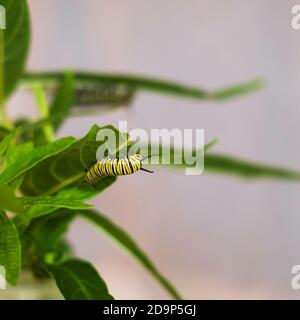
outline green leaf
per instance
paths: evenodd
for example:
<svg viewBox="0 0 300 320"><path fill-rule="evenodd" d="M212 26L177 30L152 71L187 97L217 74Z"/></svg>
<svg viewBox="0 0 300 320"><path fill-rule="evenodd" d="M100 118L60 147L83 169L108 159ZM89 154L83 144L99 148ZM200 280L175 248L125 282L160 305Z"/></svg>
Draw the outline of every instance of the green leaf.
<svg viewBox="0 0 300 320"><path fill-rule="evenodd" d="M32 152L33 148L33 144L30 140L30 142L25 143L12 146L9 148L7 150L4 161L4 168L6 168L14 162L20 157L26 155L28 155Z"/></svg>
<svg viewBox="0 0 300 320"><path fill-rule="evenodd" d="M94 73L82 72L74 72L75 86L90 85L113 84L126 85L135 90L141 90L157 92L164 94L187 97L204 100L210 100L214 99L217 100L227 98L234 97L241 94L245 94L261 87L261 80L254 80L218 91L212 91L212 92L194 87L170 81L140 76L121 74ZM43 73L28 73L23 76L22 81L23 85L29 85L34 81L40 81L43 85L48 87L55 86L62 82L64 76L63 72L47 72Z"/></svg>
<svg viewBox="0 0 300 320"><path fill-rule="evenodd" d="M8 129L2 126L0 126L0 141L2 141L11 131Z"/></svg>
<svg viewBox="0 0 300 320"><path fill-rule="evenodd" d="M63 258L60 245L66 232L67 232L69 226L75 216L75 213L76 212L62 209L57 211L52 215L35 219L30 225L26 232L22 237L27 239L27 247L29 239L31 244L30 249L31 253L33 252L36 257L38 257L40 264L44 264L45 260L51 257L52 261L47 261L52 263L53 262Z"/></svg>
<svg viewBox="0 0 300 320"><path fill-rule="evenodd" d="M23 233L19 233L22 246L22 257L23 259L22 264L24 269L30 269L37 278L49 277L49 273L47 269L48 264L58 263L74 256L73 250L64 238L66 232L75 215L75 212L67 209L60 209L51 215L35 219Z"/></svg>
<svg viewBox="0 0 300 320"><path fill-rule="evenodd" d="M11 220L8 219L4 212L0 212L0 265L5 267L6 274L6 278L11 284L16 285L19 275L21 267L21 246L17 230Z"/></svg>
<svg viewBox="0 0 300 320"><path fill-rule="evenodd" d="M206 153L214 144L214 141L204 146L205 154L204 152L204 172L230 175L248 179L256 179L261 178L266 179L291 180L300 181L300 171L293 170L285 168L243 160L232 156L208 152ZM165 160L163 156L163 151L165 147L159 144L158 148L159 152L159 156L155 158L155 164L149 164L152 166L156 165L168 168L184 169L193 167L195 166L185 162L184 157L182 157L184 163L175 165L174 160L177 156L182 154L183 150L179 148L170 147L170 160L169 164L162 162ZM151 155L151 146L140 144L141 150L145 150ZM195 150L192 150L194 155Z"/></svg>
<svg viewBox="0 0 300 320"><path fill-rule="evenodd" d="M75 216L75 212L69 211L62 213L60 209L56 214L46 217L40 218L37 224L34 224L35 227L33 229L35 233L36 237L36 250L39 256L42 257L46 255L47 253L56 251L57 247L63 239L63 238Z"/></svg>
<svg viewBox="0 0 300 320"><path fill-rule="evenodd" d="M69 71L64 76L62 84L58 90L53 102L50 108L50 112L49 116L54 118L55 119L56 119L53 123L55 129L57 130L62 122L64 117L65 117L69 114L70 110L74 103L74 77L73 73Z"/></svg>
<svg viewBox="0 0 300 320"><path fill-rule="evenodd" d="M224 174L236 176L243 178L250 179L256 179L260 178L265 179L291 180L300 181L300 171L293 170L287 169L265 164L261 164L256 162L252 162L236 158L236 157L214 153L209 153L205 155L205 167L204 172L211 172Z"/></svg>
<svg viewBox="0 0 300 320"><path fill-rule="evenodd" d="M47 195L52 195L68 187L78 186L79 183L81 191L87 189L89 194L93 187L84 182L85 170L89 169L92 164L96 162L96 152L99 146L104 143L95 139L99 131L105 129L111 129L118 133L116 129L111 126L101 127L94 125L86 136L76 142L63 152L56 156L50 158L44 161L28 172L23 183L22 188L25 195L38 195L42 194ZM102 191L102 181L100 181L96 184L95 188ZM108 184L115 180L108 177ZM123 147L127 147L125 143ZM110 146L106 145L108 149ZM98 183L100 186L98 189Z"/></svg>
<svg viewBox="0 0 300 320"><path fill-rule="evenodd" d="M217 144L219 143L219 140L218 139L214 139L212 140L206 144L204 146L204 151L206 152L212 148Z"/></svg>
<svg viewBox="0 0 300 320"><path fill-rule="evenodd" d="M19 176L35 166L42 161L48 158L61 152L67 148L73 143L74 143L75 139L71 137L66 137L68 138L63 138L56 141L47 145L38 147L32 151L29 155L27 154L21 156L17 159L3 171L0 175L0 183L8 183L15 179Z"/></svg>
<svg viewBox="0 0 300 320"><path fill-rule="evenodd" d="M91 205L86 204L79 200L75 199L65 199L53 196L33 196L31 197L23 197L19 198L22 202L25 207L31 207L36 206L49 207L49 206L57 208L79 209L88 209L92 207Z"/></svg>
<svg viewBox="0 0 300 320"><path fill-rule="evenodd" d="M8 184L14 191L17 191L20 187L23 181L24 177L25 176L21 175L20 176Z"/></svg>
<svg viewBox="0 0 300 320"><path fill-rule="evenodd" d="M211 92L210 95L211 99L216 100L222 100L231 99L231 98L250 93L256 91L260 89L264 86L264 82L260 79L256 79L245 83L239 84L235 86L225 88Z"/></svg>
<svg viewBox="0 0 300 320"><path fill-rule="evenodd" d="M12 145L8 148L4 158L3 169L7 168L7 167L15 161L21 156L29 155L29 154L33 149L33 144L30 140L30 142L24 143L25 144ZM21 175L17 178L8 184L15 190L19 189L24 177L25 176Z"/></svg>
<svg viewBox="0 0 300 320"><path fill-rule="evenodd" d="M81 216L93 223L119 244L121 246L139 262L153 275L172 297L176 299L182 299L177 291L171 284L157 269L153 263L149 258L131 237L123 230L103 215L94 211L89 210L80 212Z"/></svg>
<svg viewBox="0 0 300 320"><path fill-rule="evenodd" d="M113 300L113 298L108 291L107 287L103 279L99 275L94 267L89 263L82 260L72 259L56 265L50 265L49 270L55 279L58 286L65 299L70 300Z"/></svg>
<svg viewBox="0 0 300 320"><path fill-rule="evenodd" d="M13 130L15 131L11 131L8 135L7 134L4 138L0 143L0 156L2 156L7 150L10 146L14 139L15 139L17 135L19 130Z"/></svg>
<svg viewBox="0 0 300 320"><path fill-rule="evenodd" d="M61 121L64 117L62 114L58 114L55 116L42 117L41 119L34 121L32 121L27 118L26 119L22 118L15 121L15 126L19 126L21 130L21 135L20 133L21 139L19 140L24 141L33 140L38 134L44 126L53 124L57 121ZM1 137L1 133L0 131L0 135Z"/></svg>
<svg viewBox="0 0 300 320"><path fill-rule="evenodd" d="M2 61L4 61L4 74L5 96L8 96L16 86L23 72L28 52L30 40L30 25L28 8L25 0L0 0L0 5L4 6L6 10L6 29L0 31L3 35L4 44L4 48L3 56L0 63L2 66Z"/></svg>
<svg viewBox="0 0 300 320"><path fill-rule="evenodd" d="M92 198L102 192L109 187L115 182L117 178L115 177L107 177L107 178L100 180L97 184L93 186L85 183L86 182L79 182L78 184L68 188L66 188L57 193L57 197L64 199L70 199L87 200Z"/></svg>
<svg viewBox="0 0 300 320"><path fill-rule="evenodd" d="M116 181L116 177L109 177L100 181L94 186L88 185L85 183L79 183L72 187L64 189L56 194L56 198L59 198L62 203L67 203L75 199L79 202L82 207L83 203L79 200L87 200L92 198L101 193L113 183ZM52 213L57 210L57 206L43 206L35 205L25 214L19 215L15 217L14 221L20 233L24 231L30 222L32 220ZM69 209L79 209L78 207L74 206ZM60 207L66 207L65 205ZM87 209L85 206L83 209ZM71 203L74 204L74 202Z"/></svg>
<svg viewBox="0 0 300 320"><path fill-rule="evenodd" d="M20 233L22 233L29 224L31 220L35 219L42 216L46 215L60 208L65 208L73 210L84 210L92 208L92 205L85 204L80 200L72 198L69 199L51 196L35 196L31 197L23 197L19 199L25 208L29 209L24 213L15 217L14 221Z"/></svg>
<svg viewBox="0 0 300 320"><path fill-rule="evenodd" d="M6 210L17 213L24 213L24 208L20 199L15 196L14 190L10 187L6 185L0 184L0 209L5 211Z"/></svg>

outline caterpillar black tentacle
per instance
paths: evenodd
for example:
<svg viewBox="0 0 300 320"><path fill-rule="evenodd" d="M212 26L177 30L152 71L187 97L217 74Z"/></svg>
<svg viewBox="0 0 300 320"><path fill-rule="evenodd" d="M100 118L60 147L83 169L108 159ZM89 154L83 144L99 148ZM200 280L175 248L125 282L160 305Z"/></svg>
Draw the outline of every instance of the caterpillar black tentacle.
<svg viewBox="0 0 300 320"><path fill-rule="evenodd" d="M116 158L111 158L109 157L104 159L97 162L86 172L85 179L87 183L94 184L103 178L109 176L118 176L132 174L140 170L147 171L145 172L153 173L153 171L145 170L147 169L142 168L142 161L144 158L139 154L134 154L120 159Z"/></svg>
<svg viewBox="0 0 300 320"><path fill-rule="evenodd" d="M154 171L148 170L144 168L141 167L140 170L150 173L154 173Z"/></svg>

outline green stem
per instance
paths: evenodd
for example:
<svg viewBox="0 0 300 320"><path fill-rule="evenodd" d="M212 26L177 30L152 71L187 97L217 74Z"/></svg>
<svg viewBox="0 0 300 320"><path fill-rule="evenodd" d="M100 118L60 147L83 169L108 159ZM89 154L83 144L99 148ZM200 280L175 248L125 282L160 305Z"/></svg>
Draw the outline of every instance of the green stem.
<svg viewBox="0 0 300 320"><path fill-rule="evenodd" d="M36 82L35 82L32 87L37 105L42 116L42 118L48 118L49 114L49 110L45 93L40 83ZM43 127L42 128L44 134L48 141L49 142L53 141L54 139L54 133L52 125L49 123L45 123Z"/></svg>

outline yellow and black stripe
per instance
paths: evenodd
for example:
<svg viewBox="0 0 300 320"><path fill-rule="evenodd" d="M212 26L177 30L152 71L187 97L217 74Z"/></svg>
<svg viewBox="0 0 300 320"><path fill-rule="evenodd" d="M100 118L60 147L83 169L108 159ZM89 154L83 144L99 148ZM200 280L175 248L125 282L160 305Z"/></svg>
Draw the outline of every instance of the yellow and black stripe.
<svg viewBox="0 0 300 320"><path fill-rule="evenodd" d="M135 154L120 159L114 158L107 158L97 162L86 172L86 176L85 178L86 182L90 184L94 184L103 178L109 176L118 176L132 174L140 170L149 172L153 172L142 168L142 163L143 157L139 154Z"/></svg>

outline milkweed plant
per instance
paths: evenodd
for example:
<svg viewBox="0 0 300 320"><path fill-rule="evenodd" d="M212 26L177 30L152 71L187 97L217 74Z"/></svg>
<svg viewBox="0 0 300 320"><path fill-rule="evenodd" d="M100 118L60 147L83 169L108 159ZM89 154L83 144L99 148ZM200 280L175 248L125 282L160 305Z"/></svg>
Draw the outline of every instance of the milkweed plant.
<svg viewBox="0 0 300 320"><path fill-rule="evenodd" d="M107 216L93 208L87 201L91 198L101 196L102 191L109 192L109 187L119 179L116 175L106 176L91 183L86 183L85 175L94 160L99 143L96 139L97 133L104 128L95 124L80 140L72 137L55 138L56 132L67 118L79 113L83 116L90 105L99 110L105 105L110 111L119 106L129 106L139 92L146 91L151 93L175 96L181 99L188 98L200 101L222 101L255 91L261 87L261 80L255 80L219 90L209 91L170 81L135 75L102 73L91 73L73 70L30 72L25 69L30 43L30 18L28 6L25 0L0 0L0 4L6 10L6 25L0 31L0 156L1 160L0 175L0 264L6 271L6 278L10 286L18 286L19 274L28 269L38 280L53 278L64 299L115 299L97 269L90 263L74 257L73 252L65 237L69 226L77 219L84 219L98 229L124 249L159 282L172 298L181 299L181 296L168 279L160 273L156 265L131 236ZM253 163L230 156L212 152L213 143L209 143L205 148L205 172L214 172L220 174L229 174L246 178L269 178L299 180L300 174L291 170ZM34 97L39 114L39 119L24 118L14 119L8 116L9 97L17 90L28 90ZM176 149L172 148L170 165L158 164L171 170ZM127 135L126 146L132 144L131 138ZM106 127L117 130L108 124Z"/></svg>

